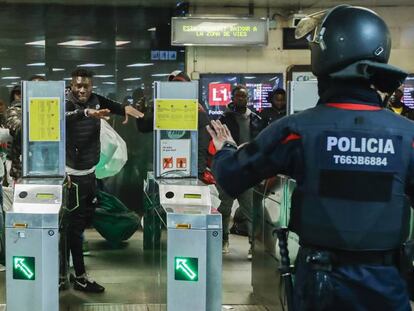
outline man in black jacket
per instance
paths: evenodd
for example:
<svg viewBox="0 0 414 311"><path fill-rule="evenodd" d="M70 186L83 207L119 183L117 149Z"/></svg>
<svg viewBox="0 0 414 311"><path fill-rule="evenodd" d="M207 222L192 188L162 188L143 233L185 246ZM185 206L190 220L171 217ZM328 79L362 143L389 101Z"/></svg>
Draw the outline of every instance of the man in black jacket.
<svg viewBox="0 0 414 311"><path fill-rule="evenodd" d="M283 88L278 88L271 93L270 99L272 106L269 108L264 109L260 115L262 119L263 125L264 128L273 122L285 116L287 112L286 107L286 92Z"/></svg>
<svg viewBox="0 0 414 311"><path fill-rule="evenodd" d="M232 136L238 145L241 145L249 142L261 131L263 124L261 118L247 107L248 97L248 92L246 87L242 85L237 85L232 91L232 102L228 105L226 110L219 120L228 127ZM234 198L230 197L218 184L217 187L221 202L218 211L222 214L223 232L223 246L222 250L223 254L229 253L229 226ZM252 234L253 200L253 190L250 188L245 191L236 197L238 201L239 205L241 220L247 224L247 230L250 245L253 240ZM250 260L252 256L252 248L250 247L247 258Z"/></svg>
<svg viewBox="0 0 414 311"><path fill-rule="evenodd" d="M72 74L71 93L68 94L66 104L66 171L70 180L70 192L74 194L69 196L68 208L69 212L68 216L67 243L72 256L75 273L74 290L99 293L104 291L104 287L94 281L86 275L82 249L82 235L87 225L91 222L97 202L96 193L97 195L95 169L100 157L100 119L108 119L111 113L126 116L124 123L128 122L128 115L139 119L143 114L130 106L123 106L117 103L92 94L92 73L83 69L77 69Z"/></svg>
<svg viewBox="0 0 414 311"><path fill-rule="evenodd" d="M296 180L296 187L292 195L289 228L300 237L300 246L295 265L295 278L292 303L294 311L320 310L399 311L411 311L406 286L398 271L399 261L410 227L410 206L414 197L414 123L386 109L378 91L392 93L404 80L407 75L404 71L387 64L391 50L390 32L384 21L373 11L359 7L340 5L335 8L306 17L296 26L297 39L306 36L310 43L312 71L317 76L320 99L315 107L279 120L271 124L250 143L238 148L232 139L229 130L218 122L212 122L214 129L208 128L217 150L213 163L213 172L219 184L234 197L266 178L279 174L285 174ZM412 257L406 256L407 267L412 271Z"/></svg>

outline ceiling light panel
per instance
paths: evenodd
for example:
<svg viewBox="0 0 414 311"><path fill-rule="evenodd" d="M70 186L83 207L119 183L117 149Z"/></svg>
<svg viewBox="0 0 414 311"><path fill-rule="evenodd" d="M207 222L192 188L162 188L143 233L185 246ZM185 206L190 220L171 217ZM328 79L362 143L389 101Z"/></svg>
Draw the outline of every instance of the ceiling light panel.
<svg viewBox="0 0 414 311"><path fill-rule="evenodd" d="M123 81L132 81L141 80L141 78L139 77L132 77L130 78L124 78Z"/></svg>
<svg viewBox="0 0 414 311"><path fill-rule="evenodd" d="M117 40L116 42L116 46L121 46L131 43L131 41L124 41L118 40L120 41Z"/></svg>
<svg viewBox="0 0 414 311"><path fill-rule="evenodd" d="M21 77L15 76L5 76L7 77L3 77L0 79L7 80L21 79Z"/></svg>
<svg viewBox="0 0 414 311"><path fill-rule="evenodd" d="M79 67L101 67L105 66L105 64L89 63L85 63L87 64L83 64L76 66Z"/></svg>
<svg viewBox="0 0 414 311"><path fill-rule="evenodd" d="M140 67L151 66L155 64L153 63L137 63L133 64L127 65L127 67Z"/></svg>
<svg viewBox="0 0 414 311"><path fill-rule="evenodd" d="M39 63L31 63L26 65L30 67L39 66L45 66L45 63L41 62L37 62Z"/></svg>
<svg viewBox="0 0 414 311"><path fill-rule="evenodd" d="M40 46L45 46L45 40L41 40L37 41L29 42L25 43L25 45Z"/></svg>
<svg viewBox="0 0 414 311"><path fill-rule="evenodd" d="M63 46L70 46L81 47L86 46L93 45L101 43L101 41L97 41L81 40L72 40L70 41L69 41L58 43L58 45Z"/></svg>

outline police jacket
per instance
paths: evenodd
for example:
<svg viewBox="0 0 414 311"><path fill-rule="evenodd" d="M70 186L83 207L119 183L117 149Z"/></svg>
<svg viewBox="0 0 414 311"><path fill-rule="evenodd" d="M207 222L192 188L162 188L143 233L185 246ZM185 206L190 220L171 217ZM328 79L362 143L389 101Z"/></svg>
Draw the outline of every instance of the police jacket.
<svg viewBox="0 0 414 311"><path fill-rule="evenodd" d="M234 104L231 102L227 107L226 111L222 115L219 120L228 127L236 143L240 145L240 130L239 125L236 118L236 114L239 112L234 111ZM257 136L258 133L263 129L265 125L263 124L262 119L259 115L254 112L250 110L250 118L249 122L250 128L250 138L252 139Z"/></svg>
<svg viewBox="0 0 414 311"><path fill-rule="evenodd" d="M302 245L349 250L382 250L395 249L405 241L408 235L410 214L410 199L414 192L414 122L381 108L381 100L375 91L368 88L362 89L338 89L319 101L316 107L278 120L261 132L255 140L237 150L228 143L215 156L213 163L213 172L218 183L232 196L236 196L263 179L279 174L284 174L296 179L297 185L292 196L291 207L290 229L298 234Z"/></svg>
<svg viewBox="0 0 414 311"><path fill-rule="evenodd" d="M124 115L125 111L124 107L118 103L104 97L94 94L92 94L86 103L81 103L70 93L66 102L66 165L74 169L81 170L86 170L91 168L99 162L100 154L100 119L92 118L85 115L85 108L98 109L109 109L113 113L120 115Z"/></svg>

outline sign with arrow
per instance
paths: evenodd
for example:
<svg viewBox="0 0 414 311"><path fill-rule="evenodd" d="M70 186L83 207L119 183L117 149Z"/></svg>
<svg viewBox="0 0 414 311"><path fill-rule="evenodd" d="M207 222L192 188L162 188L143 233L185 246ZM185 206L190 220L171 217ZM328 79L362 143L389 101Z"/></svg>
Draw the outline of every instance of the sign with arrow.
<svg viewBox="0 0 414 311"><path fill-rule="evenodd" d="M13 279L30 280L35 280L35 257L13 256Z"/></svg>
<svg viewBox="0 0 414 311"><path fill-rule="evenodd" d="M198 258L182 257L175 257L174 269L175 271L175 280L190 281L194 281L194 282L198 281Z"/></svg>

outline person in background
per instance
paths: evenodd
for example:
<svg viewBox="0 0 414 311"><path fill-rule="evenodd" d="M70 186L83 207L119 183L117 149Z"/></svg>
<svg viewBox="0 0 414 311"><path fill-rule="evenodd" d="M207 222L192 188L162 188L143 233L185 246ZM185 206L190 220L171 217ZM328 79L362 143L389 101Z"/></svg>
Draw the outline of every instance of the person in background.
<svg viewBox="0 0 414 311"><path fill-rule="evenodd" d="M7 107L4 101L0 100L0 232L0 272L5 271L5 266L4 268L5 260L5 228L3 204L3 183L6 176L6 167L5 165L8 148L8 144L11 140L11 136L9 134L9 130L5 128L5 114Z"/></svg>
<svg viewBox="0 0 414 311"><path fill-rule="evenodd" d="M388 64L391 51L391 38L389 29L381 17L371 10L347 5L341 5L303 18L296 27L296 39L307 37L310 46L312 71L318 79L319 101L315 107L274 122L259 134L255 140L243 146L237 146L228 129L219 122L212 121L212 127L208 129L218 150L213 161L213 172L219 185L232 196L236 197L262 180L278 174L286 175L297 181L291 200L289 229L299 235L300 247L295 264L293 293L289 300L294 311L350 311L411 311L406 284L399 273L405 269L401 262L406 260L408 269L413 270L412 243L406 243L410 228L410 212L414 196L414 156L413 147L414 123L386 109L380 93L391 93L401 85L408 73ZM284 274L286 280L290 273Z"/></svg>
<svg viewBox="0 0 414 311"><path fill-rule="evenodd" d="M387 108L389 109L395 113L396 113L409 119L414 120L414 109L411 109L406 106L402 101L403 97L403 92L401 89L397 89L389 99Z"/></svg>
<svg viewBox="0 0 414 311"><path fill-rule="evenodd" d="M240 145L250 142L261 130L263 126L262 119L247 107L248 99L248 92L246 86L242 85L237 85L232 91L232 102L229 103L226 110L219 120L228 127L237 144ZM239 219L247 224L247 231L250 245L247 257L250 261L252 257L252 250L253 234L252 230L253 210L253 190L251 187L236 197L239 204L240 212L235 212L242 217ZM221 202L218 211L222 214L223 232L223 241L222 250L223 254L229 253L229 243L230 223L232 207L234 202L234 198L227 194L223 188L218 185L217 186Z"/></svg>
<svg viewBox="0 0 414 311"><path fill-rule="evenodd" d="M272 92L270 96L270 100L272 105L270 108L266 108L261 112L260 116L262 119L263 124L263 128L267 127L271 123L287 115L286 104L286 92L283 88L278 88Z"/></svg>
<svg viewBox="0 0 414 311"><path fill-rule="evenodd" d="M131 106L124 106L96 95L92 94L93 80L92 72L82 69L76 69L72 74L71 91L66 100L66 169L70 182L69 191L74 191L76 195L70 195L68 201L68 212L67 244L73 259L75 274L73 281L74 290L96 293L101 293L106 289L89 277L86 273L82 249L83 232L92 219L97 202L96 193L97 195L95 169L100 157L100 119L108 120L110 113L125 115L125 124L128 120L128 116L139 118L144 115Z"/></svg>

